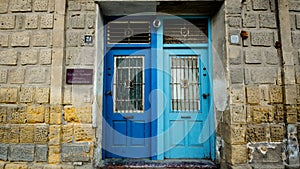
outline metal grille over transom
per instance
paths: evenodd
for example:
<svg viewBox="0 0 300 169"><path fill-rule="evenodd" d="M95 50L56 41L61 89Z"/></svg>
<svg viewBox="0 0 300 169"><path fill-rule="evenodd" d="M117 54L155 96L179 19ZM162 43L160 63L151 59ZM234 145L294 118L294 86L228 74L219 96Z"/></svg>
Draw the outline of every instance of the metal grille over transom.
<svg viewBox="0 0 300 169"><path fill-rule="evenodd" d="M172 78L170 86L171 87L172 95L172 110L175 111L191 111L197 113L200 107L199 88L199 70L198 57L196 56L180 56L176 55L171 57L171 68Z"/></svg>
<svg viewBox="0 0 300 169"><path fill-rule="evenodd" d="M163 35L164 44L195 44L208 43L208 37L207 39L208 33L208 23L207 19L190 19L186 20L182 19L170 19L164 21L164 27L163 31L164 37Z"/></svg>
<svg viewBox="0 0 300 169"><path fill-rule="evenodd" d="M115 74L114 79L114 113L142 113L144 109L144 71L143 73L144 65L144 61L143 56L115 56L114 59Z"/></svg>
<svg viewBox="0 0 300 169"><path fill-rule="evenodd" d="M149 44L151 40L150 23L150 21L130 21L126 20L128 21L112 21L107 24L107 43L110 44Z"/></svg>

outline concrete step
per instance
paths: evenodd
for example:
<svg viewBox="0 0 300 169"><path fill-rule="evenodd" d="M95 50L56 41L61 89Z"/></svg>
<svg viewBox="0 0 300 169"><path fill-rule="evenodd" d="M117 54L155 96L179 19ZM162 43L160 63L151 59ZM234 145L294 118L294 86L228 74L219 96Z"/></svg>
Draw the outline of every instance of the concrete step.
<svg viewBox="0 0 300 169"><path fill-rule="evenodd" d="M158 161L150 160L130 159L108 159L110 160L105 160L104 165L98 169L128 169L132 168L137 169L156 169L158 168L165 169L163 168L172 169L216 169L218 168L216 164L215 165L212 161L206 160L191 160L187 159L187 160L183 159L177 160L166 160Z"/></svg>

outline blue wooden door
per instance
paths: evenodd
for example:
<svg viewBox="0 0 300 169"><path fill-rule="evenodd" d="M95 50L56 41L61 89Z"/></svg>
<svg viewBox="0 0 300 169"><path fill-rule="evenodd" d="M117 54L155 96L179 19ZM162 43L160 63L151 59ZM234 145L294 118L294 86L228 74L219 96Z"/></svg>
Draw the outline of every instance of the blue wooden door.
<svg viewBox="0 0 300 169"><path fill-rule="evenodd" d="M207 123L209 96L209 84L208 61L208 50L205 48L201 49L168 49L164 50L164 66L166 74L164 77L164 89L169 98L167 102L168 106L164 114L165 116L165 158L203 158L210 157L210 149L209 128Z"/></svg>
<svg viewBox="0 0 300 169"><path fill-rule="evenodd" d="M104 115L106 124L104 129L105 135L104 145L105 157L112 158L110 157L133 158L146 158L150 156L150 121L151 115L149 109L149 96L150 88L149 84L150 79L149 60L149 50L115 50L111 49L105 57L106 64L105 69L105 87L104 91L105 95Z"/></svg>

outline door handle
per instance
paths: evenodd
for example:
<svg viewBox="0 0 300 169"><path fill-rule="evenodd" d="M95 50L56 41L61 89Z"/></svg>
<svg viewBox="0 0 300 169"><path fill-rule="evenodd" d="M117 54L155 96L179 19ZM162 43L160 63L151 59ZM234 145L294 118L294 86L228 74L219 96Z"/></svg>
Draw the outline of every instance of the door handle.
<svg viewBox="0 0 300 169"><path fill-rule="evenodd" d="M181 118L186 119L190 119L192 117L190 116L181 116Z"/></svg>
<svg viewBox="0 0 300 169"><path fill-rule="evenodd" d="M207 99L207 98L209 95L209 93L204 93L206 94L202 94L203 98L206 99Z"/></svg>
<svg viewBox="0 0 300 169"><path fill-rule="evenodd" d="M123 116L124 119L133 119L135 117L133 116Z"/></svg>
<svg viewBox="0 0 300 169"><path fill-rule="evenodd" d="M108 91L104 94L107 95L112 96L112 91Z"/></svg>

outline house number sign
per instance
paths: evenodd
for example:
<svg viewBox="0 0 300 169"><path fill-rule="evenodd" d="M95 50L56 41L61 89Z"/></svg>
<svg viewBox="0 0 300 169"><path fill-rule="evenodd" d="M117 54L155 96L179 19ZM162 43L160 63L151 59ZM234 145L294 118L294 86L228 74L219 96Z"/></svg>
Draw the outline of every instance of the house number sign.
<svg viewBox="0 0 300 169"><path fill-rule="evenodd" d="M69 84L92 84L93 80L93 69L67 69L66 74L66 83Z"/></svg>

